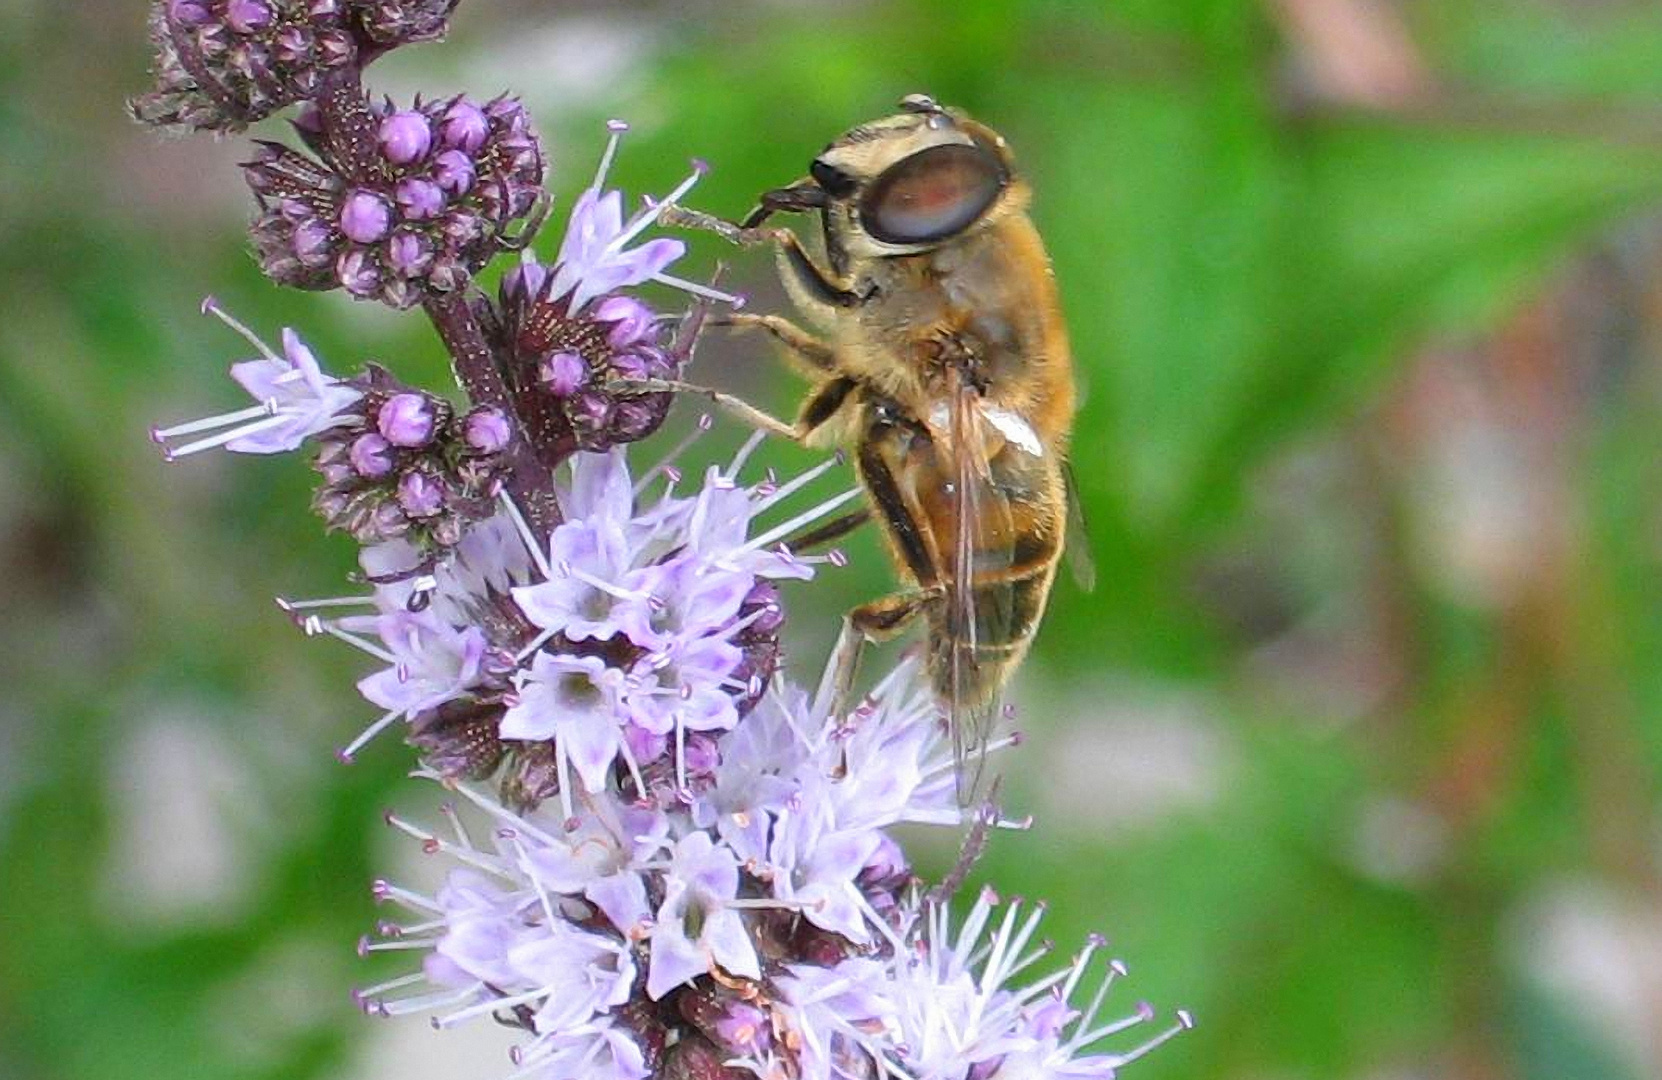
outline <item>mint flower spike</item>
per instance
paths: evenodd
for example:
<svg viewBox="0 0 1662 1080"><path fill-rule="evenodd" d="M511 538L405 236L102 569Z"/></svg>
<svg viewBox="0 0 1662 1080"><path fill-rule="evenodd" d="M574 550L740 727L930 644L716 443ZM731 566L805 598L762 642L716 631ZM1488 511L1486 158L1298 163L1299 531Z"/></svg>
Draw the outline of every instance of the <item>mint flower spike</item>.
<svg viewBox="0 0 1662 1080"><path fill-rule="evenodd" d="M237 453L270 454L295 450L308 438L351 420L348 412L363 396L358 390L323 372L312 352L292 329L284 328L281 356L210 298L203 302L202 312L214 315L246 339L255 349L260 358L233 364L230 375L259 402L253 407L163 428L152 428L150 436L169 461L218 447ZM174 440L198 437L175 446Z"/></svg>

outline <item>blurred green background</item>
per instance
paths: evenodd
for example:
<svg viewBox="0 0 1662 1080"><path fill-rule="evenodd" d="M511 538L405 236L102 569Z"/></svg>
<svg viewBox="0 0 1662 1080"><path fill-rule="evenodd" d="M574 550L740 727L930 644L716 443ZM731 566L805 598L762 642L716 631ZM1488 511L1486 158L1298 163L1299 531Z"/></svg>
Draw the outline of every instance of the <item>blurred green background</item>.
<svg viewBox="0 0 1662 1080"><path fill-rule="evenodd" d="M826 140L918 89L965 107L1009 136L1034 183L1087 390L1075 451L1101 584L1088 595L1064 581L1018 691L1028 742L1005 760L1011 807L1037 815L1030 834L1000 836L979 872L1006 890L1051 900L1050 932L1064 950L1101 928L1135 976L1117 995L1194 1009L1201 1027L1131 1070L1136 1077L1623 1080L1662 1076L1662 215L1662 9L1652 0L1223 0L582 3L471 0L447 45L404 51L371 72L389 93L518 90L549 136L561 209L589 179L608 115L634 122L614 176L632 190L665 191L698 154L717 166L692 201L730 216L799 171ZM445 361L421 318L268 286L245 253L239 140L161 139L126 122L120 102L145 86L144 6L138 0L9 0L0 7L0 747L0 1077L32 1079L501 1077L508 1033L361 1019L346 990L379 974L351 950L374 917L367 881L410 860L377 824L380 807L426 800L401 779L409 755L388 739L343 768L329 754L367 720L353 655L294 633L268 598L338 593L353 552L306 516L309 474L302 462L208 456L166 468L143 440L147 425L229 408L239 396L222 375L242 345L194 309L207 291L267 335L296 324L336 371L374 358L436 386ZM806 678L837 610L884 588L888 570L869 536L852 544L853 568L794 591L795 675ZM799 389L754 341L710 339L700 375L786 411ZM699 241L690 267L720 256L760 308L778 306L765 259ZM741 436L724 424L697 452L714 456Z"/></svg>

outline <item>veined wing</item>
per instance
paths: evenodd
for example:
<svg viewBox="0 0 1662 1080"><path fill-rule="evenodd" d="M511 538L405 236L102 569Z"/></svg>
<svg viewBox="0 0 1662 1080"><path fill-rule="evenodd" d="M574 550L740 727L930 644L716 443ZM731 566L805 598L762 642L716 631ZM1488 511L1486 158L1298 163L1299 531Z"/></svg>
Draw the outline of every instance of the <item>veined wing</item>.
<svg viewBox="0 0 1662 1080"><path fill-rule="evenodd" d="M953 508L952 551L948 561L942 641L936 642L937 687L947 710L957 768L959 799L966 805L973 800L983 778L986 753L1000 709L1006 664L1004 658L1014 630L1014 586L1011 578L1016 540L1015 521L1008 498L997 484L987 447L1012 441L985 407L981 392L968 380L956 374L949 384L948 437L951 466Z"/></svg>
<svg viewBox="0 0 1662 1080"><path fill-rule="evenodd" d="M1097 578L1097 569L1090 549L1087 525L1075 475L1070 463L1063 467L1067 502L1067 514L1063 554L1075 583L1086 592L1095 590Z"/></svg>

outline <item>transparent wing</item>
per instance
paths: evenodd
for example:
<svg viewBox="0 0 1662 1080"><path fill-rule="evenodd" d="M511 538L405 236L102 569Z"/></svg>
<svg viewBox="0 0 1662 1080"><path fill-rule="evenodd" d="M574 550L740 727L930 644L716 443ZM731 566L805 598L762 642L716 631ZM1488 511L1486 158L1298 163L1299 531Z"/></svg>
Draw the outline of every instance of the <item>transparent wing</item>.
<svg viewBox="0 0 1662 1080"><path fill-rule="evenodd" d="M948 714L956 761L960 802L971 803L983 780L986 751L1000 710L1005 669L1000 649L1010 642L1014 620L1014 589L1010 581L1016 539L1014 519L1008 499L997 485L986 451L988 436L980 391L968 379L955 378L948 410L954 501L952 544L945 594L944 641L937 643L937 661L945 670L944 686L939 686Z"/></svg>
<svg viewBox="0 0 1662 1080"><path fill-rule="evenodd" d="M1097 569L1090 549L1087 525L1075 475L1069 463L1064 468L1067 503L1066 530L1064 544L1064 556L1075 583L1085 591L1094 591L1097 581Z"/></svg>

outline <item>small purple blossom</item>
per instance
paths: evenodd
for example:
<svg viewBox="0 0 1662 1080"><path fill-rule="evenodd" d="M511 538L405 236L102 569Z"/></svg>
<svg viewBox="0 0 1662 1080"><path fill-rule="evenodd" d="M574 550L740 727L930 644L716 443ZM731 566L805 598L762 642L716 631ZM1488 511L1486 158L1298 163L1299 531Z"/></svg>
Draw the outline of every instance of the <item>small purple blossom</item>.
<svg viewBox="0 0 1662 1080"><path fill-rule="evenodd" d="M154 430L152 436L169 461L220 446L237 453L270 454L294 450L307 439L349 421L348 411L359 401L362 393L322 371L313 353L292 329L283 329L283 351L280 356L210 301L204 307L245 337L262 356L231 367L231 377L259 403L251 408ZM173 440L190 438L181 445L173 445Z"/></svg>
<svg viewBox="0 0 1662 1080"><path fill-rule="evenodd" d="M503 718L501 732L503 739L554 741L562 775L568 767L576 772L588 792L600 791L608 780L608 771L621 746L618 707L623 675L597 657L556 655L539 653L517 683L515 700ZM570 800L570 783L562 783L562 795Z"/></svg>

